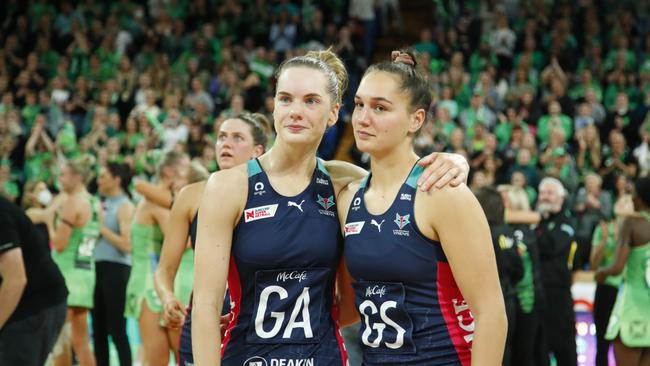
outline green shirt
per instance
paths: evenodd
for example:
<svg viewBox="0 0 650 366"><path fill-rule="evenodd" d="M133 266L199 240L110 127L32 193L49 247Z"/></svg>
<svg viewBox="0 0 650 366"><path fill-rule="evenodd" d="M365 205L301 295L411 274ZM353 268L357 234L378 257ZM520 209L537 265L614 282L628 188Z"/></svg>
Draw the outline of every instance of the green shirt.
<svg viewBox="0 0 650 366"><path fill-rule="evenodd" d="M534 280L532 259L525 243L518 241L517 246L521 258L524 271L524 274L521 280L515 285L519 301L519 305L522 312L527 314L532 312L535 302Z"/></svg>
<svg viewBox="0 0 650 366"><path fill-rule="evenodd" d="M508 144L510 141L512 130L514 124L518 124L522 127L522 131L526 134L528 133L528 127L525 123L521 122L513 121L508 121L505 123L500 123L495 127L494 132L495 136L496 136L500 146L502 147Z"/></svg>
<svg viewBox="0 0 650 366"><path fill-rule="evenodd" d="M593 90L597 100L602 101L603 96L603 92L602 88L599 83L593 81L587 86L582 83L576 85L569 91L568 96L574 101L585 96L586 90L589 89Z"/></svg>
<svg viewBox="0 0 650 366"><path fill-rule="evenodd" d="M22 116L25 122L25 123L27 130L30 130L37 115L40 113L41 109L40 105L34 104L36 105L27 105L22 108L21 113Z"/></svg>
<svg viewBox="0 0 650 366"><path fill-rule="evenodd" d="M4 183L2 190L8 198L15 199L19 196L20 191L18 186L14 181L10 180L9 180Z"/></svg>
<svg viewBox="0 0 650 366"><path fill-rule="evenodd" d="M438 54L438 49L437 45L433 42L421 42L414 45L415 50L421 53L427 52L431 57L432 58L436 58Z"/></svg>
<svg viewBox="0 0 650 366"><path fill-rule="evenodd" d="M26 158L24 167L25 179L26 181L33 180L38 180L50 183L52 177L52 173L49 166L53 158L52 154L49 152L36 152L30 157Z"/></svg>
<svg viewBox="0 0 650 366"><path fill-rule="evenodd" d="M475 50L470 57L469 64L469 69L473 80L477 77L480 72L484 71L489 64L496 66L498 65L498 60L496 56L492 53L487 57L481 56L479 52Z"/></svg>
<svg viewBox="0 0 650 366"><path fill-rule="evenodd" d="M604 250L603 251L603 258L599 268L604 268L612 265L615 259L617 245L615 237L615 232L617 228L614 221L607 222L607 236ZM595 248L602 244L602 229L601 225L597 225L593 233L592 240L592 247ZM605 280L605 284L615 287L618 287L622 281L622 275L610 276ZM592 269L596 271L596 268Z"/></svg>
<svg viewBox="0 0 650 366"><path fill-rule="evenodd" d="M561 114L557 120L553 120L552 116L548 115L542 116L539 120L537 125L538 129L537 131L537 135L543 145L547 145L550 137L551 130L555 127L560 127L564 130L565 134L565 141L567 141L571 138L573 129L572 119L566 115Z"/></svg>

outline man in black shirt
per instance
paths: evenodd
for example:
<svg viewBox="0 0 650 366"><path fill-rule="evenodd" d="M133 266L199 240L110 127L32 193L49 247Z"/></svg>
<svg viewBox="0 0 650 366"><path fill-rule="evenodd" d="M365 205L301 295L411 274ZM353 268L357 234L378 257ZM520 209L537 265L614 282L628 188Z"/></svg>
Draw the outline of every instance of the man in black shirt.
<svg viewBox="0 0 650 366"><path fill-rule="evenodd" d="M555 178L546 177L542 180L539 186L539 193L537 210L541 215L542 219L535 231L538 242L540 257L541 275L546 301L542 316L545 327L547 344L550 351L554 354L558 366L576 366L577 362L575 335L575 317L571 292L573 264L577 246L573 221L562 209L565 200L566 192L561 182Z"/></svg>
<svg viewBox="0 0 650 366"><path fill-rule="evenodd" d="M47 235L43 232L36 229L30 220L19 207L0 196L0 365L26 365L43 366L56 340L65 321L67 291L63 277L51 258Z"/></svg>

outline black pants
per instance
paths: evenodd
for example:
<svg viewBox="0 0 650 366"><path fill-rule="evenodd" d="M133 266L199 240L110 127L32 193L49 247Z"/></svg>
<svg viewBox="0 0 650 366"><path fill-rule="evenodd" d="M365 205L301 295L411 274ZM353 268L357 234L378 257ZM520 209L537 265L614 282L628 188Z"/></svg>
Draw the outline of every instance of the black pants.
<svg viewBox="0 0 650 366"><path fill-rule="evenodd" d="M573 302L570 288L555 288L545 287L545 297L547 300L543 316L546 338L549 351L553 353L557 361L557 366L577 366L577 360L575 318L575 314L573 308Z"/></svg>
<svg viewBox="0 0 650 366"><path fill-rule="evenodd" d="M5 325L0 332L0 365L40 366L44 365L50 352L59 336L65 320L67 307L65 302L60 304L46 308L35 314L22 319L10 322Z"/></svg>
<svg viewBox="0 0 650 366"><path fill-rule="evenodd" d="M608 366L608 355L609 347L611 342L605 339L605 336L609 319L615 303L618 289L612 286L603 284L599 284L596 288L594 303L593 317L596 330L597 351L596 358L596 366Z"/></svg>
<svg viewBox="0 0 650 366"><path fill-rule="evenodd" d="M126 288L128 281L131 267L120 263L102 261L96 263L96 281L94 297L94 308L92 309L94 350L98 366L110 366L108 336L110 335L116 347L121 366L131 366L132 359L130 346L126 330L126 321L124 314L126 295Z"/></svg>
<svg viewBox="0 0 650 366"><path fill-rule="evenodd" d="M517 308L516 319L514 326L514 331L512 347L512 365L519 365L542 366L537 360L536 353L536 348L546 344L540 338L543 336L540 328L539 309L537 303L530 313L524 313L519 307Z"/></svg>
<svg viewBox="0 0 650 366"><path fill-rule="evenodd" d="M505 307L508 324L507 334L502 365L507 366L513 365L512 361L512 356L515 332L517 321L516 317L518 304L514 294L508 296L504 296Z"/></svg>

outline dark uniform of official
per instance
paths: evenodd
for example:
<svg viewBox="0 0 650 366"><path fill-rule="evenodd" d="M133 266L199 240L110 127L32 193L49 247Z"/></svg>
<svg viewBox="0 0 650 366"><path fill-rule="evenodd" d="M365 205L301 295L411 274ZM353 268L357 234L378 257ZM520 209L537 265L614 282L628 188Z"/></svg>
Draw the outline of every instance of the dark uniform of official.
<svg viewBox="0 0 650 366"><path fill-rule="evenodd" d="M510 225L514 232L514 237L518 241L517 245L525 247L520 251L524 269L524 277L517 285L517 307L512 346L512 365L544 366L548 364L548 352L542 328L541 310L545 304L544 291L541 280L539 251L536 236L530 225L522 224Z"/></svg>
<svg viewBox="0 0 650 366"><path fill-rule="evenodd" d="M503 366L509 366L511 362L512 348L514 332L516 324L517 292L515 285L522 279L524 272L522 261L517 251L516 239L512 228L505 225L492 225L490 228L496 257L498 273L506 307L506 313L508 320L508 330L503 362Z"/></svg>
<svg viewBox="0 0 650 366"><path fill-rule="evenodd" d="M575 316L573 308L573 301L571 291L573 262L577 246L573 221L565 212L560 212L542 220L535 231L538 241L541 270L541 278L545 294L546 302L542 314L547 343L549 351L553 353L557 361L557 366L576 366L577 362L575 335Z"/></svg>

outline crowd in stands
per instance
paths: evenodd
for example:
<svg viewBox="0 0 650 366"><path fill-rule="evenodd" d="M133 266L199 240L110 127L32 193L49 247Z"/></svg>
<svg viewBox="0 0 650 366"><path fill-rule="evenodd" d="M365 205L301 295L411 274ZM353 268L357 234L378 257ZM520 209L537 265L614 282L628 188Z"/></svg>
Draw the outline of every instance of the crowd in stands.
<svg viewBox="0 0 650 366"><path fill-rule="evenodd" d="M32 181L42 181L55 189L59 162L84 154L95 155L98 167L107 162L128 162L139 177L146 179L152 175L158 152L173 149L182 150L203 163L210 172L217 169L214 159L214 132L221 121L246 111L271 115L273 106L274 73L281 60L311 49L331 47L346 59L351 76L357 81L374 48L364 47L363 22L349 16L347 1L326 1L316 6L311 1L220 1L150 1L145 5L130 0L111 3L63 1L59 6L47 1L9 1L0 11L1 32L0 42L0 152L2 169L0 184L2 192L14 200L22 196L22 184ZM335 148L336 133L332 133L326 155L331 158ZM364 11L366 1L349 12Z"/></svg>
<svg viewBox="0 0 650 366"><path fill-rule="evenodd" d="M282 60L312 50L330 47L345 61L351 83L338 124L327 131L318 153L324 159L334 158L354 107L353 95L364 71L377 55L377 37L403 33L409 22L399 14L398 1L346 0L206 0L90 1L7 0L0 8L0 194L27 208L34 204L28 194L39 183L59 192L58 180L62 162L87 155L94 156L96 173L109 162L129 164L137 180L154 180L156 162L165 151L183 151L211 172L219 170L214 157L215 133L223 120L247 112L258 112L272 120L275 72ZM590 243L614 217L617 207L630 195L633 179L650 173L650 3L639 1L589 0L467 1L461 2L436 0L431 24L419 30L419 40L403 39L418 52L418 66L430 79L433 96L431 115L414 142L421 156L437 150L465 155L471 167L468 185L474 190L488 186L510 185L525 190L529 207L536 207L539 181L548 176L559 179L568 192L564 209L574 218L577 238L585 252L578 266L587 268ZM351 147L348 155L359 165L367 167L368 157Z"/></svg>
<svg viewBox="0 0 650 366"><path fill-rule="evenodd" d="M327 1L317 6L309 1L150 1L145 6L127 0L109 4L63 1L58 7L47 1L10 2L3 8L0 68L0 181L3 193L16 200L21 195L23 183L41 180L54 187L59 160L82 154L95 154L99 165L107 161L128 162L139 176L150 177L158 150L179 149L202 161L211 172L217 168L212 158L215 127L225 118L247 111L271 114L275 68L282 59L308 50L330 46L346 60L351 77L351 91L374 53L376 31L381 30L379 7L368 16L368 1ZM531 204L535 202L535 187L542 176L557 176L572 194L568 206L578 217L599 208L604 219L612 214L612 202L629 189L628 179L650 170L646 115L650 107L650 29L642 3L581 1L577 3L532 1L519 4L469 1L462 7L444 1L437 4L431 27L421 30L420 39L413 44L434 87L434 116L416 141L420 152L449 151L465 153L472 166L472 187L508 183L523 186L529 193ZM328 133L321 153L331 159L341 133ZM584 184L590 171L602 177L593 184ZM349 115L352 105L348 96L344 113ZM365 158L351 152L363 166Z"/></svg>

